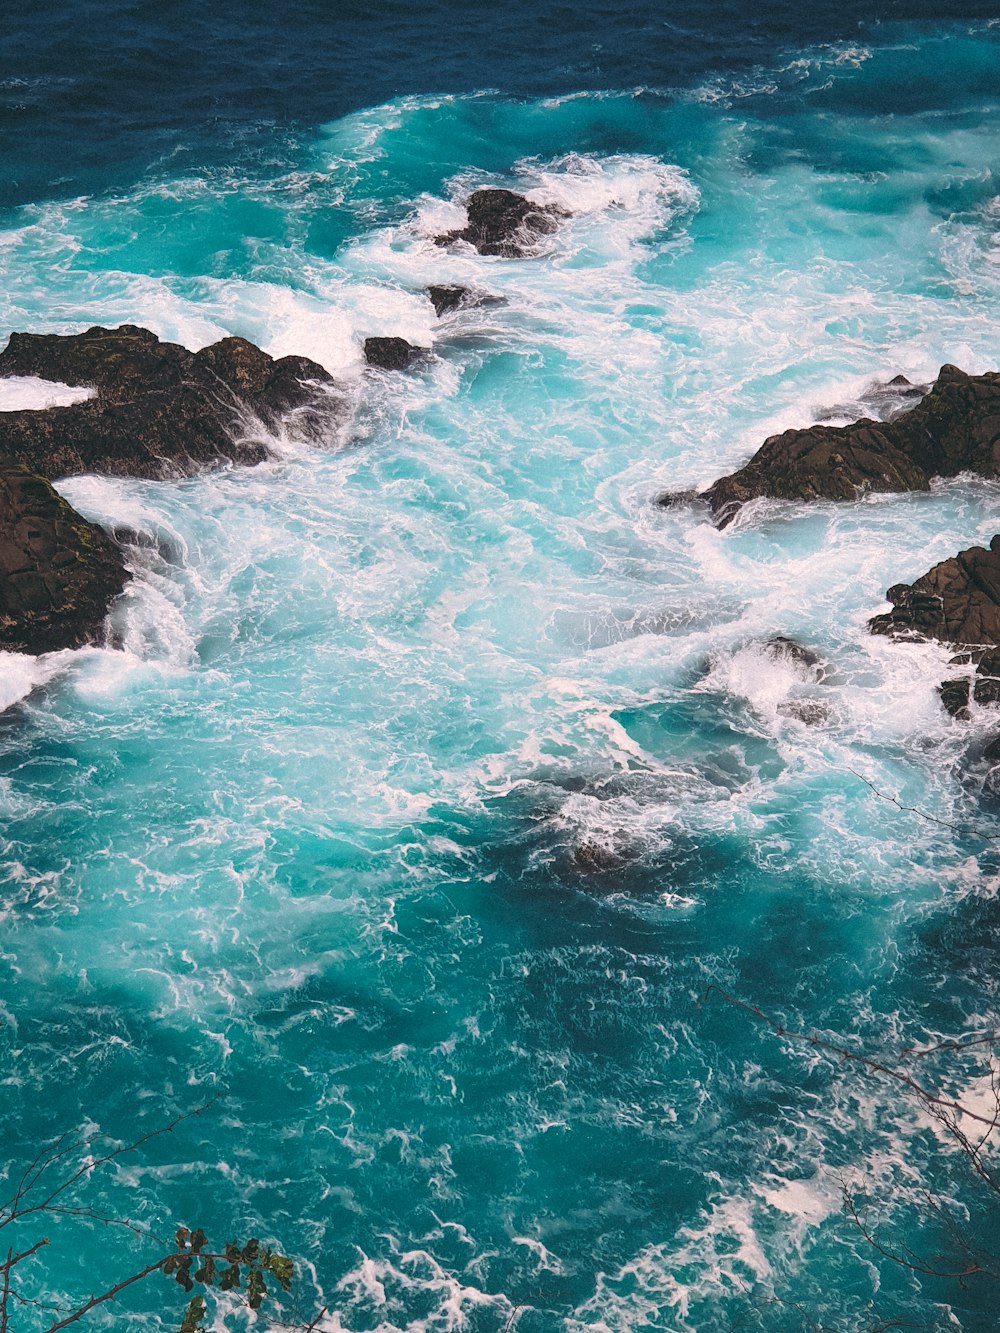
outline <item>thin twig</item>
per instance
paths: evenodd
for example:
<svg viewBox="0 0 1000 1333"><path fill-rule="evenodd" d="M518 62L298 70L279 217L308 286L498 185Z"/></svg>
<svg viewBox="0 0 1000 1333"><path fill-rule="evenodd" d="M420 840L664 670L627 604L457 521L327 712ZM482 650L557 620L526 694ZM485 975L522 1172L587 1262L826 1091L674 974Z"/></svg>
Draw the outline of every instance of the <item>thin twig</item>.
<svg viewBox="0 0 1000 1333"><path fill-rule="evenodd" d="M869 787L876 796L894 806L901 812L914 814L926 821L960 834L972 834L988 842L1000 841L1000 835L986 833L973 826L963 826L931 815L917 807L902 804L898 799L880 790L867 778L856 770L848 766L848 770Z"/></svg>
<svg viewBox="0 0 1000 1333"><path fill-rule="evenodd" d="M874 1058L829 1041L815 1033L804 1033L788 1029L759 1008L730 994L713 984L705 991L705 1000L714 992L727 1003L754 1016L771 1028L778 1036L809 1045L836 1055L843 1060L852 1061L908 1087L928 1106L955 1113L987 1126L993 1126L994 1118L984 1117L952 1099L940 1095L923 1086L909 1074Z"/></svg>

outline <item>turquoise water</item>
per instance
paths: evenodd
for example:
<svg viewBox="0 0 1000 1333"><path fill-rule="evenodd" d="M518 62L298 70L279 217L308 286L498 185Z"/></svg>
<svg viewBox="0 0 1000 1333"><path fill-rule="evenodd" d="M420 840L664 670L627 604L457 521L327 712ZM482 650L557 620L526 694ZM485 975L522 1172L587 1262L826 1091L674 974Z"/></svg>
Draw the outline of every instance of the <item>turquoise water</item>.
<svg viewBox="0 0 1000 1333"><path fill-rule="evenodd" d="M889 586L996 532L997 485L960 478L919 495L810 507L757 503L721 534L698 511L656 509L657 492L705 484L746 459L766 435L831 411L848 420L872 380L996 368L1000 282L997 27L885 28L877 42L818 47L739 77L710 77L673 96L647 89L518 100L493 94L406 96L275 144L273 166L152 174L125 189L22 206L0 233L0 325L57 331L132 320L194 348L230 333L317 358L345 383L351 416L324 448L276 437L274 462L171 484L79 477L59 488L88 517L140 529L156 542L133 553L136 580L111 615L125 648L3 659L0 797L3 807L3 1114L15 1163L45 1137L84 1124L125 1139L218 1096L213 1108L92 1183L89 1199L161 1230L180 1220L218 1233L258 1229L301 1260L300 1311L328 1330L583 1330L867 1327L886 1317L975 1333L995 1327L990 1287L918 1280L881 1259L842 1216L842 1182L868 1182L897 1235L921 1243L911 1192L927 1181L976 1215L977 1195L923 1118L891 1088L777 1041L746 1015L701 997L713 983L799 1027L841 1032L878 1050L982 1029L995 1015L996 853L965 826L990 827L965 757L997 724L987 709L959 725L938 706L947 652L871 638L864 628ZM505 183L573 212L541 258L494 260L434 246L472 186ZM113 1279L124 1262L101 1229L64 1221L34 1272L56 1292L89 1291L86 1263ZM417 374L386 377L361 369L360 345L371 334L400 334L435 351ZM461 282L504 298L436 321L425 286ZM823 655L822 683L761 650L770 635L791 634ZM156 1328L164 1291L146 1288L122 1307ZM940 821L904 814L862 779Z"/></svg>

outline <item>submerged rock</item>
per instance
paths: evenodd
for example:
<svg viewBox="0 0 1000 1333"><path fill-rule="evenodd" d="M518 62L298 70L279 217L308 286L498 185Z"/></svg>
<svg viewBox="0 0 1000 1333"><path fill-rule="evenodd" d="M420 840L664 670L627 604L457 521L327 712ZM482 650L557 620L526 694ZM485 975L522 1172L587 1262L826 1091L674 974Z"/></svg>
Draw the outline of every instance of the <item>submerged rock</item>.
<svg viewBox="0 0 1000 1333"><path fill-rule="evenodd" d="M534 254L540 237L554 233L560 220L569 214L554 205L540 205L513 191L497 188L476 190L467 201L467 226L435 238L438 245L447 245L457 241L467 241L481 254L517 258Z"/></svg>
<svg viewBox="0 0 1000 1333"><path fill-rule="evenodd" d="M895 584L885 593L893 608L869 620L870 632L912 639L933 639L956 646L959 652L950 665L974 667L976 672L943 682L941 689L942 703L953 716L965 716L972 698L981 703L1000 702L1000 535L992 537L989 549L976 545L938 564L911 584Z"/></svg>
<svg viewBox="0 0 1000 1333"><path fill-rule="evenodd" d="M987 477L1000 477L1000 373L971 376L953 366L944 365L932 389L911 410L888 421L863 419L844 426L816 425L770 437L742 469L715 482L701 497L707 500L719 526L725 528L745 502L760 497L794 500L852 500L864 493L927 490L932 477L950 477L966 470Z"/></svg>
<svg viewBox="0 0 1000 1333"><path fill-rule="evenodd" d="M12 459L0 459L0 646L11 651L38 653L102 642L104 635L103 625L110 604L130 579L119 548L99 527L83 519L44 479Z"/></svg>
<svg viewBox="0 0 1000 1333"><path fill-rule="evenodd" d="M116 329L94 327L79 335L13 334L0 359L0 376L31 376L96 389L96 397L70 406L0 413L0 455L6 455L51 478L88 472L150 478L193 473L226 461L251 464L262 461L268 453L265 443L246 430L251 416L269 425L293 409L309 409L332 379L320 365L304 357L290 356L276 360L243 338L229 337L194 354L178 344L163 342L145 328L125 324Z"/></svg>
<svg viewBox="0 0 1000 1333"><path fill-rule="evenodd" d="M371 366L387 370L405 370L428 355L428 350L417 346L400 337L367 337L364 346L365 361Z"/></svg>

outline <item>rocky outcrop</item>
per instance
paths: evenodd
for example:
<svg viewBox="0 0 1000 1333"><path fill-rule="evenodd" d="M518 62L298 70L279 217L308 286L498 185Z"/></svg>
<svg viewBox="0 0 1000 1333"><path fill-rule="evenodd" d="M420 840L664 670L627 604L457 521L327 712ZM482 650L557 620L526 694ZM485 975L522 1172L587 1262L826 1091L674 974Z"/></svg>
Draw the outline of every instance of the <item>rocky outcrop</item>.
<svg viewBox="0 0 1000 1333"><path fill-rule="evenodd" d="M959 650L950 665L974 668L974 674L968 673L944 682L941 687L942 704L955 716L964 716L972 699L980 703L1000 702L1000 534L992 539L989 550L976 545L937 565L912 584L896 584L885 594L893 609L875 617L868 624L872 633L904 638L933 639L949 644Z"/></svg>
<svg viewBox="0 0 1000 1333"><path fill-rule="evenodd" d="M252 464L267 457L267 445L253 434L254 418L268 426L293 409L302 413L302 427L311 429L329 417L329 408L318 405L324 387L333 382L320 365L302 356L274 359L243 338L229 337L194 354L178 344L162 342L147 329L125 324L117 329L94 327L79 335L13 334L0 359L0 376L33 376L97 390L94 398L66 407L0 413L0 454L24 463L35 472L54 478L87 472L150 478L191 474L227 461Z"/></svg>
<svg viewBox="0 0 1000 1333"><path fill-rule="evenodd" d="M717 481L699 497L708 502L719 526L725 528L745 502L762 496L788 500L853 500L863 493L927 490L932 477L949 477L968 471L990 478L1000 475L1000 373L969 376L954 366L944 365L932 389L911 410L882 422L867 417L845 426L818 425L770 437L742 469Z"/></svg>
<svg viewBox="0 0 1000 1333"><path fill-rule="evenodd" d="M556 231L559 221L569 215L554 205L540 205L515 192L506 189L492 188L475 191L467 201L467 226L435 238L438 245L447 245L457 241L469 242L482 255L522 258L535 253L541 238Z"/></svg>
<svg viewBox="0 0 1000 1333"><path fill-rule="evenodd" d="M400 337L367 337L364 344L364 356L368 365L385 370L396 371L408 369L428 355L428 350L412 344Z"/></svg>
<svg viewBox="0 0 1000 1333"><path fill-rule="evenodd" d="M13 460L0 458L0 648L32 654L102 642L108 607L130 578L118 547L99 527L83 519L55 491L49 482Z"/></svg>

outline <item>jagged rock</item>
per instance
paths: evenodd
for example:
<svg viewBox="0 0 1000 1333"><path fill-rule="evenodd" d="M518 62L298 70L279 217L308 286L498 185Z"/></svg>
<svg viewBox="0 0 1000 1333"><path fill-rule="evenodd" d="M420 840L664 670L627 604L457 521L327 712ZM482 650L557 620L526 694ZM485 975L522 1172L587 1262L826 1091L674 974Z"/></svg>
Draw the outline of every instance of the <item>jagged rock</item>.
<svg viewBox="0 0 1000 1333"><path fill-rule="evenodd" d="M439 318L453 310L503 304L506 298L485 292L475 290L459 285L433 285L425 289Z"/></svg>
<svg viewBox="0 0 1000 1333"><path fill-rule="evenodd" d="M912 584L896 584L885 593L893 609L869 620L870 632L906 638L933 639L953 645L960 650L950 665L974 667L976 673L945 681L941 687L942 703L953 716L967 716L970 701L993 703L1000 701L1000 535L992 537L989 550L976 545L938 564Z"/></svg>
<svg viewBox="0 0 1000 1333"><path fill-rule="evenodd" d="M470 243L480 254L516 258L524 257L534 253L540 238L557 230L559 220L569 215L555 205L540 205L515 192L506 189L492 188L476 190L467 201L467 224L465 228L452 231L435 238L438 245L447 245L460 240Z"/></svg>
<svg viewBox="0 0 1000 1333"><path fill-rule="evenodd" d="M405 370L428 355L427 349L418 347L399 337L369 337L365 339L364 350L365 360L369 365L386 370Z"/></svg>
<svg viewBox="0 0 1000 1333"><path fill-rule="evenodd" d="M125 324L116 329L94 327L79 335L13 334L0 359L0 376L31 375L72 385L94 386L97 397L70 406L0 413L0 452L51 478L87 472L153 478L197 472L225 461L253 464L267 457L267 446L246 429L249 413L269 424L293 409L309 410L332 379L320 365L301 356L274 359L243 338L230 337L194 354L178 344L162 342L147 329ZM328 421L329 408L317 409L319 416Z"/></svg>
<svg viewBox="0 0 1000 1333"><path fill-rule="evenodd" d="M867 491L882 492L928 490L931 477L949 477L968 470L989 478L1000 475L1000 373L970 376L953 366L944 365L932 389L912 410L885 422L864 419L841 427L818 425L770 437L742 470L718 480L704 494L720 527L726 527L744 502L763 496L791 500L852 500Z"/></svg>
<svg viewBox="0 0 1000 1333"><path fill-rule="evenodd" d="M475 303L469 299L472 295L471 290L463 286L433 285L427 288L427 293L438 317L450 311Z"/></svg>
<svg viewBox="0 0 1000 1333"><path fill-rule="evenodd" d="M111 601L122 591L129 577L119 548L100 528L84 519L56 493L50 483L16 461L0 458L0 648L35 654L102 641L104 621Z"/></svg>

